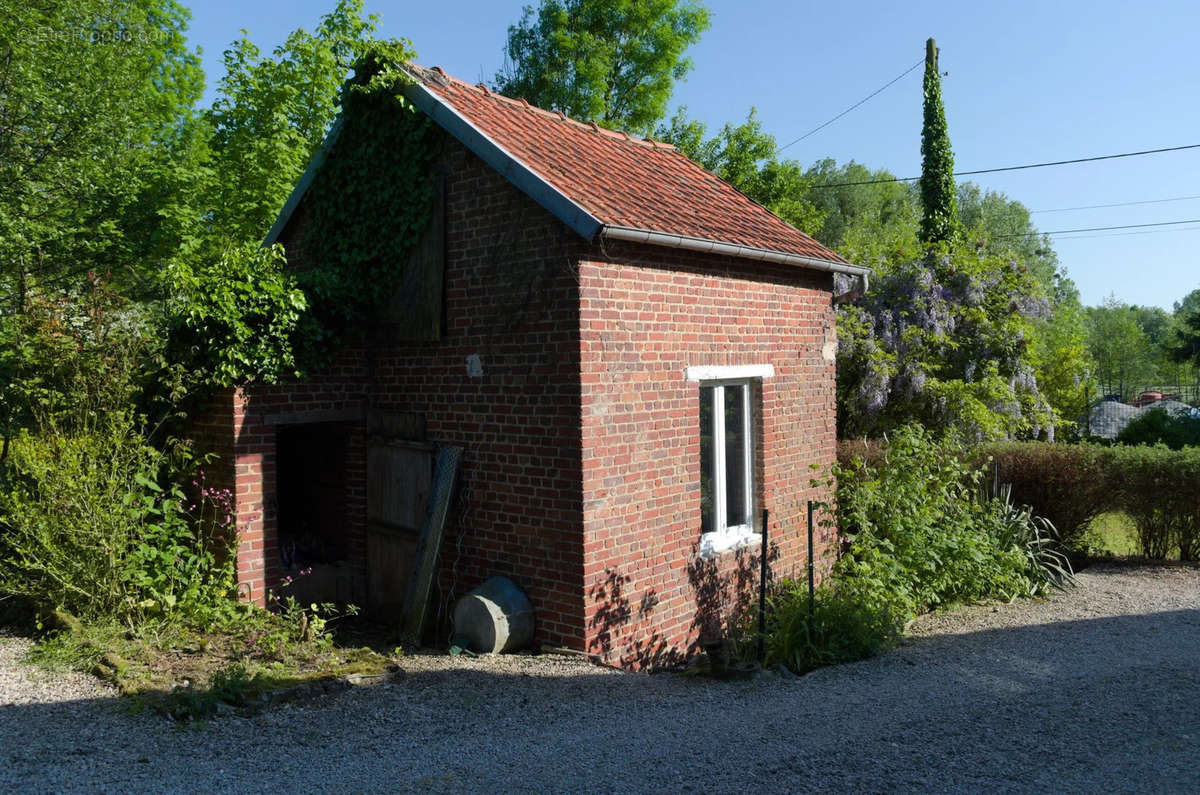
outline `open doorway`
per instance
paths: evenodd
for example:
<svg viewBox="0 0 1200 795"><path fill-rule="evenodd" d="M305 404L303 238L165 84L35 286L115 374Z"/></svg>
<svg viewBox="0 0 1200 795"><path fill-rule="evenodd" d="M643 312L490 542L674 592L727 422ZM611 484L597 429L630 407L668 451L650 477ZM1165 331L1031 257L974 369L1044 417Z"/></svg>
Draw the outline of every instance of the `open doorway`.
<svg viewBox="0 0 1200 795"><path fill-rule="evenodd" d="M277 434L277 463L278 537L280 561L284 575L295 581L285 590L302 602L347 602L353 599L353 576L348 566L346 457L347 453L347 431L344 425L336 423L315 423L282 427Z"/></svg>

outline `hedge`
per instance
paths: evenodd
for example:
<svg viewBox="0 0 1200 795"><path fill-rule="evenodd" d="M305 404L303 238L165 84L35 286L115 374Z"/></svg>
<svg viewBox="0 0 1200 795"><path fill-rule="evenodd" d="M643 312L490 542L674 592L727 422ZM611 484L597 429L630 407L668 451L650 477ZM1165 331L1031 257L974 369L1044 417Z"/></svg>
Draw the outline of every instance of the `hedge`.
<svg viewBox="0 0 1200 795"><path fill-rule="evenodd" d="M1013 501L1031 506L1035 514L1049 519L1059 531L1063 544L1076 547L1090 520L1109 511L1124 511L1134 519L1142 553L1148 557L1164 559L1176 552L1183 561L1200 561L1200 446L1173 450L1164 447L1026 442L1006 442L983 445L972 451L974 465L988 468L988 477L998 483L1011 483ZM846 440L839 444L839 460L844 464L857 457L872 458L880 454L878 443Z"/></svg>
<svg viewBox="0 0 1200 795"><path fill-rule="evenodd" d="M1200 560L1200 448L1191 447L1173 451L1165 447L1128 446L1072 445L1029 442L1011 442L983 446L977 451L982 459L990 457L995 479L1012 484L1014 501L1030 505L1036 513L1053 521L1066 544L1078 539L1089 519L1108 511L1123 510L1134 519L1143 555L1154 558L1167 558L1176 549L1182 561Z"/></svg>

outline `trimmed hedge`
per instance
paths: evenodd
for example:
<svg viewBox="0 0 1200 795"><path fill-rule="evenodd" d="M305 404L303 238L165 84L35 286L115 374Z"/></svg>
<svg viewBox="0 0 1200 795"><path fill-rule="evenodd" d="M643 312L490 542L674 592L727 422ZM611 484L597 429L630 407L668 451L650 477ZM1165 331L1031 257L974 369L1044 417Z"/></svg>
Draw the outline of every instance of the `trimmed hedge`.
<svg viewBox="0 0 1200 795"><path fill-rule="evenodd" d="M991 476L995 481L1012 484L1012 497L1015 502L1031 506L1035 514L1044 517L1053 523L1064 543L1069 545L1082 534L1088 522L1100 514L1121 509L1121 498L1112 481L1110 452L1115 448L1085 444L1073 445L1035 442L1002 442L976 448L977 463L984 465L988 458L992 458Z"/></svg>
<svg viewBox="0 0 1200 795"><path fill-rule="evenodd" d="M1078 547L1089 521L1108 511L1125 511L1135 520L1141 552L1148 557L1164 559L1176 553L1183 561L1200 561L1200 446L1173 450L1165 447L1027 442L1002 442L980 446L971 451L972 465L983 466L991 459L990 473L995 482L1012 484L1012 501L1031 506L1035 515L1045 517L1055 525L1065 546ZM839 442L838 456L843 465L858 457L873 462L882 452L876 441L853 440Z"/></svg>
<svg viewBox="0 0 1200 795"><path fill-rule="evenodd" d="M1030 505L1036 514L1050 518L1066 543L1078 540L1089 520L1108 511L1124 510L1135 520L1142 553L1149 557L1163 559L1177 551L1182 561L1200 560L1200 447L1172 450L1165 447L1128 446L1070 445L1030 442L1011 442L982 446L977 452L981 459L991 456L996 480L1012 484L1013 501Z"/></svg>

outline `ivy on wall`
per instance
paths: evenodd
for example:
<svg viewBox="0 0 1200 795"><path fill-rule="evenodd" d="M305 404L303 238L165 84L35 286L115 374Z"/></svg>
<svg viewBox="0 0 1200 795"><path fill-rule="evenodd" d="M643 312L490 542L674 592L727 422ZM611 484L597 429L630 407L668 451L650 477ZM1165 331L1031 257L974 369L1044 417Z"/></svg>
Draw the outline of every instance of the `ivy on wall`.
<svg viewBox="0 0 1200 795"><path fill-rule="evenodd" d="M407 52L371 51L358 64L355 74L343 88L341 130L306 197L307 225L301 237L307 267L296 276L308 299L309 310L302 324L301 360L311 367L328 361L341 343L362 330L403 279L410 252L429 224L435 191L433 163L440 152L440 139L430 118L402 97L401 88L412 79L391 64L404 62Z"/></svg>

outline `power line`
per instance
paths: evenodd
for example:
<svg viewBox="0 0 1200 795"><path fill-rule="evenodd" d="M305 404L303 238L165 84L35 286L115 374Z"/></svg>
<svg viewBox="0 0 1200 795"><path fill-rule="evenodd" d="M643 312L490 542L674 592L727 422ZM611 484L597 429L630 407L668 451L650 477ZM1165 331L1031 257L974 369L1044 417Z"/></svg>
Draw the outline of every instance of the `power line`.
<svg viewBox="0 0 1200 795"><path fill-rule="evenodd" d="M809 131L787 144L776 149L776 154L812 135L830 125L876 96L925 63L923 58L902 73L869 95L827 121Z"/></svg>
<svg viewBox="0 0 1200 795"><path fill-rule="evenodd" d="M1200 199L1200 195L1178 197L1104 204L1037 210L1028 211L1032 214L1037 213L1048 213L1081 210L1119 207L1163 203Z"/></svg>
<svg viewBox="0 0 1200 795"><path fill-rule="evenodd" d="M1200 148L1200 144L1178 146L1107 155L1071 159L1013 166L955 172L954 176L967 176L1083 163L1155 154ZM865 185L907 182L918 181L921 176L901 178L895 177L880 179L818 185L811 186L818 189Z"/></svg>
<svg viewBox="0 0 1200 795"><path fill-rule="evenodd" d="M1056 244L1068 241L1112 237L1156 234L1190 232L1200 232L1200 226L1188 227L1164 229L1155 229L1127 232L1117 232L1098 234L1079 235L1071 237L1062 238L1056 242Z"/></svg>
<svg viewBox="0 0 1200 795"><path fill-rule="evenodd" d="M1200 223L1200 219L1191 219L1189 220L1136 224L1107 226L1061 230L1044 232L1014 233L993 235L991 239L999 239L1066 234L1080 232L1092 232L1127 229L1136 229L1150 227L1172 226L1176 225Z"/></svg>

